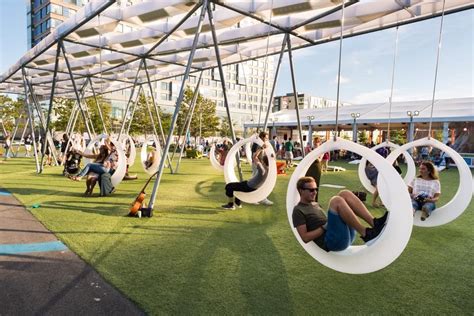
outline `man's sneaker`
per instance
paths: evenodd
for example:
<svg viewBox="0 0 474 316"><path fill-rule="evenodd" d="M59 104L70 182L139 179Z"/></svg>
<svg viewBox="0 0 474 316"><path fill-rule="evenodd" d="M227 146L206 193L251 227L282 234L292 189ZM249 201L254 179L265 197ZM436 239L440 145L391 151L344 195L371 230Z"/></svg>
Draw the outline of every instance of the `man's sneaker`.
<svg viewBox="0 0 474 316"><path fill-rule="evenodd" d="M234 204L232 203L228 203L221 206L221 207L225 209L231 210L235 210Z"/></svg>
<svg viewBox="0 0 474 316"><path fill-rule="evenodd" d="M380 234L381 230L382 229L370 228L366 228L366 231L365 236L361 237L361 239L366 243L371 240L374 239Z"/></svg>
<svg viewBox="0 0 474 316"><path fill-rule="evenodd" d="M265 199L259 202L259 204L267 206L270 206L274 204L274 203L266 198Z"/></svg>
<svg viewBox="0 0 474 316"><path fill-rule="evenodd" d="M377 229L381 229L385 225L388 215L388 211L386 211L384 215L382 217L378 218L374 218L374 228Z"/></svg>

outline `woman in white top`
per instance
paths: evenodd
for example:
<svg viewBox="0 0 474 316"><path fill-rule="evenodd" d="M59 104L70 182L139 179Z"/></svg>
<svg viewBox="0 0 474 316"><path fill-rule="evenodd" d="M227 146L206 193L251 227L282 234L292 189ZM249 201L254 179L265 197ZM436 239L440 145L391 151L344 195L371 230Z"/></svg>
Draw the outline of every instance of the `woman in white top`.
<svg viewBox="0 0 474 316"><path fill-rule="evenodd" d="M440 190L440 184L437 170L431 162L427 161L423 161L420 165L419 170L419 176L414 179L409 185L408 188L412 201L414 212L419 210L422 212L421 219L424 222L436 208L435 204L439 199L441 191Z"/></svg>

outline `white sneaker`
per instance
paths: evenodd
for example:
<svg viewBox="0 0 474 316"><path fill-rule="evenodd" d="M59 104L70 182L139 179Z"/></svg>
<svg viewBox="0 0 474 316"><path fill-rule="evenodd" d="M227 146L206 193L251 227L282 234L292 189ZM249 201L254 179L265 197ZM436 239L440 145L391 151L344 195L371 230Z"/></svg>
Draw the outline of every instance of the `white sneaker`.
<svg viewBox="0 0 474 316"><path fill-rule="evenodd" d="M273 202L266 198L265 199L259 202L259 204L267 206L270 206L274 204Z"/></svg>

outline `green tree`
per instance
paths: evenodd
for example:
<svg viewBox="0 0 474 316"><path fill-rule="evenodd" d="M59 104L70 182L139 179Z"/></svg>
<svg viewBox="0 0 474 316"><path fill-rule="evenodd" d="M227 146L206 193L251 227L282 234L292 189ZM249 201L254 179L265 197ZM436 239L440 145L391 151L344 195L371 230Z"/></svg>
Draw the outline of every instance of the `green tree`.
<svg viewBox="0 0 474 316"><path fill-rule="evenodd" d="M368 140L367 136L366 131L358 131L358 143L363 145L367 143L368 141Z"/></svg>
<svg viewBox="0 0 474 316"><path fill-rule="evenodd" d="M159 121L156 115L156 112L153 105L151 97L146 98L145 94L141 93L138 100L131 125L129 133L132 135L150 135L154 133L152 125L152 121L150 117L149 112L147 108L147 100L151 111L157 132L160 137L161 134L159 125ZM158 110L162 124L165 138L169 130L171 119L171 114L165 113L158 106Z"/></svg>
<svg viewBox="0 0 474 316"><path fill-rule="evenodd" d="M101 96L97 96L97 103L93 97L86 98L85 102L88 108L90 115L92 123L97 134L105 133L97 104L99 104L103 117L106 128L109 133L111 132L112 122L111 116L112 108L111 103L105 99Z"/></svg>
<svg viewBox="0 0 474 316"><path fill-rule="evenodd" d="M405 131L399 130L391 130L390 133L390 141L396 144L401 145L406 143L406 135Z"/></svg>
<svg viewBox="0 0 474 316"><path fill-rule="evenodd" d="M198 94L194 111L190 126L190 135L195 138L199 136L206 137L214 135L219 129L219 119L216 114L216 103L204 97L200 94ZM187 87L185 91L184 101L181 106L179 116L178 116L175 134L180 133L184 125L186 116L190 109L189 107L192 101L194 95L193 90Z"/></svg>
<svg viewBox="0 0 474 316"><path fill-rule="evenodd" d="M55 97L53 105L53 111L52 128L58 131L65 131L72 112L72 110L76 102L72 99L56 98ZM90 97L91 98L86 98L83 104L83 109L85 109L84 105L87 106L95 132L99 134L104 132L98 109L94 98ZM112 124L111 119L111 103L101 96L97 96L97 102L101 108L105 124L108 132L110 133ZM85 127L82 115L79 111L75 129L75 131L79 131L81 132L85 131Z"/></svg>
<svg viewBox="0 0 474 316"><path fill-rule="evenodd" d="M15 125L16 120L22 113L25 114L24 111L25 106L24 105L24 99L20 98L14 100L8 96L0 95L0 117L8 133L12 133ZM0 129L0 130L3 134L3 129Z"/></svg>

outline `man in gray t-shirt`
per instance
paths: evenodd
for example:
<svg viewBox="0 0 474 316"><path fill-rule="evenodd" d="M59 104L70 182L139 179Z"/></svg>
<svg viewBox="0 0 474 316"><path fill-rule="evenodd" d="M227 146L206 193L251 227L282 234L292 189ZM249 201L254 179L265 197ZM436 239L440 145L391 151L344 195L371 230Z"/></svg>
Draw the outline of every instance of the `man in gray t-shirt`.
<svg viewBox="0 0 474 316"><path fill-rule="evenodd" d="M359 233L363 241L367 242L377 237L384 227L388 215L388 211L381 218L374 218L361 201L351 192L347 190L343 190L331 198L329 204L328 215L326 216L318 203L314 202L318 189L315 180L311 177L301 177L297 183L297 188L300 195L300 201L294 208L292 216L293 225L297 230L302 240L306 243L313 241L320 247L327 251L342 251L351 245L355 238L355 231ZM358 218L361 218L372 227L365 227L360 223Z"/></svg>

